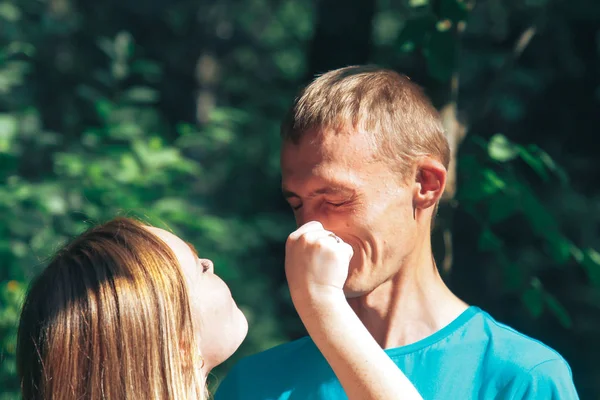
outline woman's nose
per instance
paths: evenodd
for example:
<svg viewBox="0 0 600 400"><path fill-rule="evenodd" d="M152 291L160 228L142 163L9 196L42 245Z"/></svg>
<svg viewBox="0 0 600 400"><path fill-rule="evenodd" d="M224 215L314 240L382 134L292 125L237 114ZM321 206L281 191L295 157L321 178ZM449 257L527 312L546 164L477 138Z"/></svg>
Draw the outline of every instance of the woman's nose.
<svg viewBox="0 0 600 400"><path fill-rule="evenodd" d="M200 262L206 272L209 272L214 273L214 265L212 261L208 259L200 259Z"/></svg>

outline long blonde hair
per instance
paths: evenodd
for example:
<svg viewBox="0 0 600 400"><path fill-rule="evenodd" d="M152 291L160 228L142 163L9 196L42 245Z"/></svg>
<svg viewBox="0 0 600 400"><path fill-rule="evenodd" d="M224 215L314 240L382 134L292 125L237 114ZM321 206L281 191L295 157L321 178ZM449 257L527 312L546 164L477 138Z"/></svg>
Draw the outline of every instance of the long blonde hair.
<svg viewBox="0 0 600 400"><path fill-rule="evenodd" d="M169 247L137 221L125 218L119 218L89 230L61 249L31 286L23 307L18 334L17 365L21 381L23 398L55 400L78 399L204 399L206 395L205 382L198 362L200 357L191 316L188 293L179 263Z"/></svg>

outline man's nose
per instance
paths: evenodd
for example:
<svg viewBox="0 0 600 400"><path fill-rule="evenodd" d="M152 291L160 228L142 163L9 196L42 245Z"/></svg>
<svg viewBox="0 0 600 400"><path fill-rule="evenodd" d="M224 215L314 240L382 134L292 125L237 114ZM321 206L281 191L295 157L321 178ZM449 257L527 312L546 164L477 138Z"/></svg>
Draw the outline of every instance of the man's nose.
<svg viewBox="0 0 600 400"><path fill-rule="evenodd" d="M327 214L318 210L309 209L303 206L301 209L296 212L296 222L298 227L299 227L310 221L315 221L322 222L323 226L327 226Z"/></svg>

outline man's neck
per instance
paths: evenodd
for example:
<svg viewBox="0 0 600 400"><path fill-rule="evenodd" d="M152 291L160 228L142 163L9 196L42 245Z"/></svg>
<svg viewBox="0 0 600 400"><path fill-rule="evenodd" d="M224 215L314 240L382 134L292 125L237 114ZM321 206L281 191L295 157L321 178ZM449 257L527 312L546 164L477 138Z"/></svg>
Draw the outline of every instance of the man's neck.
<svg viewBox="0 0 600 400"><path fill-rule="evenodd" d="M421 252L422 257L415 257L409 262L405 263L398 274L378 287L367 295L349 300L351 306L378 343L384 348L398 347L414 343L434 333L450 323L469 307L454 295L447 287L439 274L430 252Z"/></svg>

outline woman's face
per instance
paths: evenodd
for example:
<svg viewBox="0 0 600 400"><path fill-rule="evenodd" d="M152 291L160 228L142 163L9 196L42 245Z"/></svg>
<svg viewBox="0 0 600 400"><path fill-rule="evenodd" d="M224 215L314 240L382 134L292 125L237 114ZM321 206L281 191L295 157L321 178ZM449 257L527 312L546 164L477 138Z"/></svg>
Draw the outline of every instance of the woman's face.
<svg viewBox="0 0 600 400"><path fill-rule="evenodd" d="M199 340L200 351L204 361L204 370L207 372L227 359L235 352L246 336L248 328L247 320L232 298L230 290L223 280L214 273L214 267L212 261L205 259L200 259L193 248L181 239L169 232L155 227L149 227L149 230L161 239L171 248L178 260L187 284L194 329Z"/></svg>

